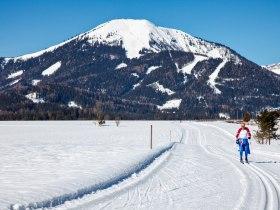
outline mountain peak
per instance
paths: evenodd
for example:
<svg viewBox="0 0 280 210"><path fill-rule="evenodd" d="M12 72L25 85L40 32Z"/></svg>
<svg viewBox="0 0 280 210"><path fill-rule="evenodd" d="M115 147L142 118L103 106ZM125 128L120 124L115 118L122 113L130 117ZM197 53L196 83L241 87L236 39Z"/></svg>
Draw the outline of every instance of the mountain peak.
<svg viewBox="0 0 280 210"><path fill-rule="evenodd" d="M115 19L100 25L95 28L87 33L86 33L85 37L89 39L92 44L97 41L103 43L113 45L123 45L127 52L127 57L130 58L140 57L140 51L144 48L153 51L150 46L151 34L157 30L157 26L147 20L121 19Z"/></svg>
<svg viewBox="0 0 280 210"><path fill-rule="evenodd" d="M271 71L279 75L280 75L280 63L274 63L276 64L265 65L261 66L269 70L270 71Z"/></svg>
<svg viewBox="0 0 280 210"><path fill-rule="evenodd" d="M121 45L126 50L128 58L137 58L141 56L141 52L143 49L147 52L159 52L163 50L177 50L195 53L204 55L208 57L220 58L229 60L233 60L238 63L240 62L239 58L235 55L227 48L214 43L211 43L201 39L192 36L182 31L168 28L160 27L145 19L115 19L100 25L81 36L89 39L89 42L93 44L97 41L105 44L116 45Z"/></svg>
<svg viewBox="0 0 280 210"><path fill-rule="evenodd" d="M153 23L145 19L129 19L121 18L119 19L114 19L104 23L101 25L111 24L115 24L113 25L118 24L139 24L154 25Z"/></svg>
<svg viewBox="0 0 280 210"><path fill-rule="evenodd" d="M99 43L114 46L122 46L126 51L127 58L139 58L143 52L154 52L156 53L165 50L174 50L194 53L214 58L220 58L228 60L232 60L236 63L240 63L240 57L226 47L197 38L194 37L182 31L168 28L160 27L145 19L115 19L102 24L87 32L81 34L67 41L38 52L21 56L12 59L17 60L17 59L26 60L33 57L37 57L47 52L51 52L67 43L71 42L73 40L87 40L90 44ZM6 58L5 61L8 61L12 58Z"/></svg>

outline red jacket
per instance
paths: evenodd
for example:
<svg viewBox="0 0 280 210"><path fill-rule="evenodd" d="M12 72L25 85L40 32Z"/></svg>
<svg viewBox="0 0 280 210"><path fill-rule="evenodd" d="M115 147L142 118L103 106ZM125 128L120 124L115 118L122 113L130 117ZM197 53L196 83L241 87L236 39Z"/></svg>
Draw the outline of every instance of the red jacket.
<svg viewBox="0 0 280 210"><path fill-rule="evenodd" d="M244 128L247 132L248 133L248 137L252 138L251 137L251 134L249 128L247 127ZM239 128L239 129L236 135L236 137L237 139L239 135L242 129L242 128Z"/></svg>

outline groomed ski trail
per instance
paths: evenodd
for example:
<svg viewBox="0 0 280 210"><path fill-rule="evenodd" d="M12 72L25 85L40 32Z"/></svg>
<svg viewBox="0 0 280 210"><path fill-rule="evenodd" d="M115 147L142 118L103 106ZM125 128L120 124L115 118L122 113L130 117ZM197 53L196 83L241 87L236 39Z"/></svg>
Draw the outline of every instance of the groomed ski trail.
<svg viewBox="0 0 280 210"><path fill-rule="evenodd" d="M272 209L270 210L276 209L280 209L280 183L273 177L273 173L271 172L266 172L267 169L263 169L255 164L256 161L250 161L248 162L250 163L245 165L250 168L258 178L262 187L263 187L263 190L261 190L262 194L262 197L265 199L260 200L260 206L264 207L260 209ZM214 150L219 151L215 154L219 153L226 154L227 157L232 159L238 161L238 159L235 153L231 150L230 150L226 147L225 146L223 151L222 152L221 148L217 149L216 148L212 148L213 152ZM205 126L212 127L222 131L226 134L232 139L236 138L235 137L235 136L224 129L212 125L202 124ZM258 159L262 159L268 156L271 157L271 156L276 157L265 153L263 154L259 152L257 156L258 156Z"/></svg>
<svg viewBox="0 0 280 210"><path fill-rule="evenodd" d="M221 128L205 124L190 122L185 122L180 125L185 133L184 139L171 150L169 156L161 166L142 177L141 174L134 180L121 183L113 188L96 194L88 195L80 199L70 201L61 206L59 206L55 209L165 209L274 209L279 209L280 192L279 187L279 180L276 179L274 174L258 165L255 157L250 158L250 164L240 164L237 151L236 151L232 134Z"/></svg>

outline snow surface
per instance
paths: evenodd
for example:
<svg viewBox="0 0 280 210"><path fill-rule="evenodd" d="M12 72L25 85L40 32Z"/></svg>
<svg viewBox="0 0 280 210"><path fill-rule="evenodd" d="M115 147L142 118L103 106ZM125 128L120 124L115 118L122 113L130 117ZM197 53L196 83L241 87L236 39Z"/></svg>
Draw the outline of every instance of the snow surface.
<svg viewBox="0 0 280 210"><path fill-rule="evenodd" d="M43 74L41 75L45 76L49 76L56 72L61 66L61 61L60 61L56 62L56 63L52 65L41 73Z"/></svg>
<svg viewBox="0 0 280 210"><path fill-rule="evenodd" d="M175 92L169 89L164 87L163 85L159 84L158 80L157 82L155 82L146 86L151 87L157 91L168 94L169 95L173 95Z"/></svg>
<svg viewBox="0 0 280 210"><path fill-rule="evenodd" d="M125 63L121 63L114 69L118 69L127 67L127 64Z"/></svg>
<svg viewBox="0 0 280 210"><path fill-rule="evenodd" d="M166 102L166 103L161 106L156 106L159 107L157 108L161 110L170 109L179 109L182 99L173 99Z"/></svg>
<svg viewBox="0 0 280 210"><path fill-rule="evenodd" d="M133 90L140 86L143 80L142 78L142 80L138 82L138 83L133 85Z"/></svg>
<svg viewBox="0 0 280 210"><path fill-rule="evenodd" d="M195 55L194 60L184 66L183 68L179 69L178 68L178 72L181 72L185 74L191 74L192 69L195 67L198 62L208 59L207 57L199 55Z"/></svg>
<svg viewBox="0 0 280 210"><path fill-rule="evenodd" d="M87 32L83 33L57 45L53 46L41 51L13 58L4 58L4 64L11 60L15 61L20 60L27 60L31 58L35 58L47 52L53 52L58 48L74 40L88 40L89 43L93 44L97 42L114 46L122 46L126 51L127 58L137 58L141 56L140 52L144 49L149 52L159 52L163 50L177 50L199 54L215 58L221 58L231 60L237 63L242 63L239 57L235 55L227 48L192 36L179 30L161 27L157 26L146 20L122 19L116 19L102 24Z"/></svg>
<svg viewBox="0 0 280 210"><path fill-rule="evenodd" d="M15 80L10 83L9 82L9 86L11 86L19 82L21 79L16 79L18 80Z"/></svg>
<svg viewBox="0 0 280 210"><path fill-rule="evenodd" d="M82 109L83 108L74 101L71 101L68 103L68 107L78 108Z"/></svg>
<svg viewBox="0 0 280 210"><path fill-rule="evenodd" d="M32 85L35 86L40 82L41 82L41 80L35 79L33 80L32 81Z"/></svg>
<svg viewBox="0 0 280 210"><path fill-rule="evenodd" d="M153 71L161 67L162 66L151 66L147 69L146 74L148 75L149 74Z"/></svg>
<svg viewBox="0 0 280 210"><path fill-rule="evenodd" d="M207 57L199 55L193 55L195 56L193 61L192 61L184 66L184 67L180 69L179 70L177 62L176 65L178 73L181 72L184 74L185 74L184 77L184 85L187 81L187 77L186 74L191 74L192 69L195 67L198 62L208 59Z"/></svg>
<svg viewBox="0 0 280 210"><path fill-rule="evenodd" d="M23 70L19 70L19 71L12 73L8 75L7 79L15 78L23 74L24 71Z"/></svg>
<svg viewBox="0 0 280 210"><path fill-rule="evenodd" d="M214 90L214 94L221 94L221 92L216 86L217 83L215 81L218 76L218 75L220 71L225 65L227 62L227 60L223 60L214 71L209 77L208 83L213 90Z"/></svg>
<svg viewBox="0 0 280 210"><path fill-rule="evenodd" d="M230 119L230 117L228 113L219 113L219 118L228 119Z"/></svg>
<svg viewBox="0 0 280 210"><path fill-rule="evenodd" d="M234 136L240 125L232 123L218 122L203 122L187 121L181 123L177 122L121 121L120 127L116 127L115 122L110 122L107 126L101 127L95 126L90 122L83 122L79 121L71 122L63 122L0 122L0 163L1 167L0 186L0 210L11 209L10 204L19 209L23 205L33 207L32 202L46 207L54 204L56 210L130 209L279 209L280 205L280 142L272 142L271 146L257 144L253 138L250 145L252 153L249 157L250 164L240 164ZM104 188L85 195L77 199L70 199L62 205L56 206L55 200L49 199L59 195L61 200L73 192L83 192L76 189L88 189L98 183L105 183L109 184ZM154 125L154 150L149 149L150 124ZM160 154L140 170L132 171L154 154ZM130 176L118 182L109 182L129 170ZM170 144L172 148L159 153L161 147L170 148ZM252 132L256 132L256 127L248 125ZM176 142L173 146L169 143L170 139Z"/></svg>
<svg viewBox="0 0 280 210"><path fill-rule="evenodd" d="M127 57L130 58L136 58L141 56L140 50L145 49L151 52L159 52L163 50L178 50L196 53L205 55L209 57L220 58L226 58L231 59L238 63L241 62L239 58L233 54L226 48L194 37L181 31L174 29L165 28L157 26L146 20L120 19L116 19L100 25L81 36L87 38L88 38L90 43L100 42L112 45L121 45L126 49ZM151 40L155 43L151 46Z"/></svg>
<svg viewBox="0 0 280 210"><path fill-rule="evenodd" d="M275 73L276 74L280 75L280 63L277 63L275 64L261 66Z"/></svg>
<svg viewBox="0 0 280 210"><path fill-rule="evenodd" d="M0 187L0 210L9 209L10 204L26 205L52 199L52 198L77 192L82 194L83 190L96 186L101 183L109 183L117 177L124 175L142 165L143 161L147 160L155 154L170 145L170 131L172 132L171 137L173 142L180 141L182 134L182 129L172 122L148 121L121 121L118 128L114 121L107 122L105 126L97 126L91 121L62 121L49 122L0 122ZM153 125L153 150L150 150L150 125Z"/></svg>
<svg viewBox="0 0 280 210"><path fill-rule="evenodd" d="M251 145L252 151L249 165L244 165L239 163L234 134L240 126L235 124L229 124L222 122L184 122L180 125L184 131L184 135L180 144L176 144L174 148L162 158L163 160L155 161L155 166L151 166L123 182L108 189L68 202L63 205L56 208L60 210L71 209L173 209L279 209L280 177L280 161L279 144L269 147L265 145L258 145L253 140ZM249 126L253 131L255 127Z"/></svg>
<svg viewBox="0 0 280 210"><path fill-rule="evenodd" d="M27 54L20 56L12 58L5 58L4 61L5 64L9 62L10 61L18 62L16 61L21 60L25 61L29 59L38 57L42 55L47 52L52 52L56 50L58 48L70 42L71 41L79 38L79 36L75 36L77 37L74 37L66 41L59 44L55 45L43 50L33 53Z"/></svg>
<svg viewBox="0 0 280 210"><path fill-rule="evenodd" d="M131 75L135 77L139 78L139 75L136 73L132 73Z"/></svg>
<svg viewBox="0 0 280 210"><path fill-rule="evenodd" d="M36 92L32 92L34 93L30 93L25 96L26 98L30 100L34 103L44 103L45 102L44 99L40 98Z"/></svg>

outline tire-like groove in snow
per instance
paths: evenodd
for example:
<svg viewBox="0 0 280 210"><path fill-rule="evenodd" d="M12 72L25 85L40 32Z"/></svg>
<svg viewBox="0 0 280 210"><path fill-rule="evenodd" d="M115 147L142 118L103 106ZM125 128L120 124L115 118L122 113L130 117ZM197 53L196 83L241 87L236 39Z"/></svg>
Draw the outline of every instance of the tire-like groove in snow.
<svg viewBox="0 0 280 210"><path fill-rule="evenodd" d="M207 153L213 156L215 156L219 158L220 159L225 160L225 156L217 153L210 152L208 148L207 148L202 144L202 140L201 138L205 139L205 137L203 133L198 129L200 128L192 127L195 129L199 132L199 138L200 136L199 145L200 146L204 149L204 151ZM245 190L243 191L239 201L237 204L234 209L240 209L245 201L245 198L247 194L248 196L247 187L248 186L244 186L245 188ZM227 159L226 161L233 166L233 167L238 173L242 178L242 180L245 180L246 178L245 173L228 158ZM244 182L241 184L246 185L247 185L247 182Z"/></svg>
<svg viewBox="0 0 280 210"><path fill-rule="evenodd" d="M110 180L103 182L87 187L77 190L76 192L70 193L65 194L48 199L42 201L34 202L30 203L26 205L11 204L9 209L12 210L19 210L45 208L49 208L57 206L63 204L67 201L71 201L72 200L81 198L86 195L94 193L97 191L99 191L107 189L113 186L122 182L130 177L134 174L138 174L139 173L150 166L155 160L165 153L172 149L176 144L177 143L173 142L172 143L149 156L143 161L137 165L132 169L131 170L117 176ZM181 143L184 138L184 133L182 133L182 136L180 141Z"/></svg>
<svg viewBox="0 0 280 210"><path fill-rule="evenodd" d="M266 199L264 206L264 209L272 209L270 210L279 209L280 207L280 187L278 183L270 174L266 172L262 169L254 164L250 163L251 164L246 164L255 174L259 178L265 189ZM198 123L205 126L207 126L212 127L222 131L231 137L235 137L234 138L236 137L227 131L219 127L212 125L205 124L203 123ZM234 158L228 155L225 156L227 156L230 158L237 160L239 159L235 158Z"/></svg>

